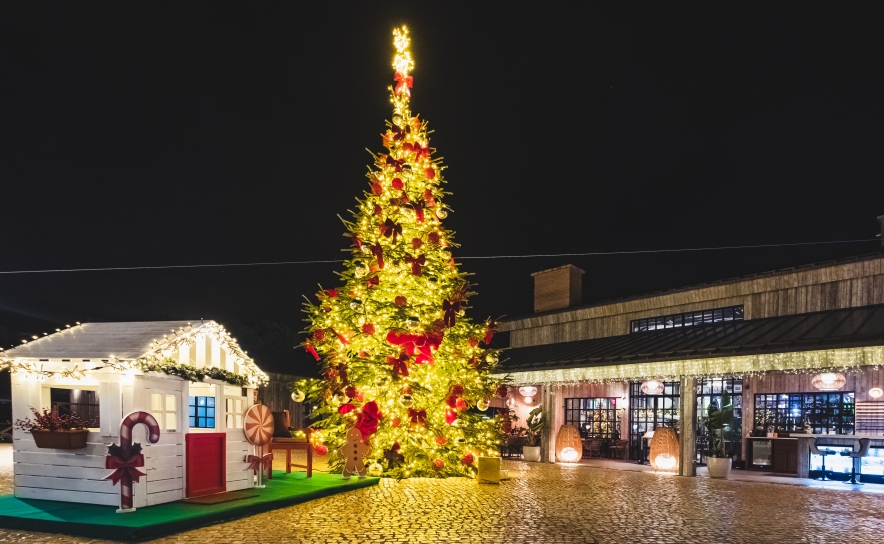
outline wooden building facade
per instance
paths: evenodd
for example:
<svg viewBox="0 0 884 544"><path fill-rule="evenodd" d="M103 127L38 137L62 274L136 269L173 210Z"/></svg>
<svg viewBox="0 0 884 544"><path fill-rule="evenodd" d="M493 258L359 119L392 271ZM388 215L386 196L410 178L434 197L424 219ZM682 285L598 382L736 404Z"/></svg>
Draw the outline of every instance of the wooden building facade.
<svg viewBox="0 0 884 544"><path fill-rule="evenodd" d="M519 385L533 384L541 389L540 400L548 416L542 460L555 461L555 435L563 423L583 425L590 436L589 422L608 415L596 413L600 407L616 406L620 438L629 439L632 459L645 455L641 436L659 426L681 426L683 458L704 462L704 413L709 404L719 402L723 389L732 394L740 428L728 444L735 459L751 463L746 437L755 431L757 421L773 429L839 434L884 436L884 311L884 253L878 252L845 260L789 269L599 304L573 306L576 295L562 291L583 274L577 267L567 266L535 274L535 315L509 320L500 327L509 333L510 345L502 366L513 381L511 404L518 414L528 409L516 391ZM850 425L821 424L794 409L837 396L841 403L835 413L850 414ZM843 376L845 382L826 396L818 381L820 376ZM658 380L666 385L658 395L645 395L641 385ZM693 463L682 463L680 473L693 474ZM794 407L787 413L776 407L785 404Z"/></svg>

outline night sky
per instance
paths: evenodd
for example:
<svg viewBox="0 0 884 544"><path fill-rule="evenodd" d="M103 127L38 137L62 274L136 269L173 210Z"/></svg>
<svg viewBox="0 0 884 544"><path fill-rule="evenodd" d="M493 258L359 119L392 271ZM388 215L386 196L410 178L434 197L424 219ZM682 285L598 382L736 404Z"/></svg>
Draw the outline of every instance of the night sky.
<svg viewBox="0 0 884 544"><path fill-rule="evenodd" d="M675 12L670 4L608 12L549 7L547 3L479 9L476 3L328 3L322 11L306 11L301 3L168 3L70 3L0 5L0 176L4 217L0 248L0 270L235 263L339 258L349 244L339 220L367 186L364 174L389 116L393 26L409 25L416 64L412 109L430 122L432 144L447 163L449 219L463 256L633 250L873 239L884 208L882 173L882 30L874 13L838 4L745 10ZM274 321L301 330L301 297L335 284L334 264L236 268L0 275L0 342L18 344L19 335L77 321L200 319L241 322ZM671 254L462 261L478 285L471 316L522 316L532 309L532 272L569 263L585 269L584 302L604 300L876 250L878 241L839 245Z"/></svg>

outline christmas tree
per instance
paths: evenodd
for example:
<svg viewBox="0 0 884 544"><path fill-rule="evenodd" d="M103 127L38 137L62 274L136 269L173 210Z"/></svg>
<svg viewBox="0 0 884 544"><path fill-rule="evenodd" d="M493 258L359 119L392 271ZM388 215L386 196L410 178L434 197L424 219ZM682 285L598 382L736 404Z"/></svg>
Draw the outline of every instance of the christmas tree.
<svg viewBox="0 0 884 544"><path fill-rule="evenodd" d="M394 115L381 139L385 152L374 155L374 168L368 168L368 186L351 221L344 221L352 243L338 289L320 289L317 303L306 303L309 336L302 345L320 361L323 379L300 385L316 405L313 443L319 452L340 448L350 427L357 427L371 448L367 461L371 473L402 477L433 476L475 476L477 455L497 455L501 422L488 407L493 394L505 395L506 388L490 376L498 361L498 351L488 347L496 327L491 319L477 325L464 316L471 286L450 252L454 245L452 232L444 228L441 221L447 217L442 164L429 146L427 123L410 112L413 66L406 27L394 31L394 85L390 87Z"/></svg>

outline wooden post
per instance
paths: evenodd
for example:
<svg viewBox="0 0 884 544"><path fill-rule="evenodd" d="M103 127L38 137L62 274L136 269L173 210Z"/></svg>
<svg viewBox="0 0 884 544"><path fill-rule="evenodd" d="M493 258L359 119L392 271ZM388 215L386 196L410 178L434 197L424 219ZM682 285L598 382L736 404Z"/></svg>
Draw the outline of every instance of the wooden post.
<svg viewBox="0 0 884 544"><path fill-rule="evenodd" d="M680 450L679 476L696 476L696 442L695 429L697 422L696 406L697 406L696 378L690 377L682 377L680 383Z"/></svg>
<svg viewBox="0 0 884 544"><path fill-rule="evenodd" d="M542 393L542 402L544 417L544 424L541 436L541 462L551 463L555 463L555 452L554 422L557 402L556 393L551 385L544 385Z"/></svg>

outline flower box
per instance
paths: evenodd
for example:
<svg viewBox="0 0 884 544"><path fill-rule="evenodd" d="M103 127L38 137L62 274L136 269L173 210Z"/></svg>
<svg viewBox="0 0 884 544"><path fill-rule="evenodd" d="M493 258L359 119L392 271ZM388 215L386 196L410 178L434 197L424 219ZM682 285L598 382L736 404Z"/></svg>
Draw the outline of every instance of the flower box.
<svg viewBox="0 0 884 544"><path fill-rule="evenodd" d="M34 429L31 433L38 448L66 449L67 450L81 449L86 447L87 443L88 430L52 431Z"/></svg>

